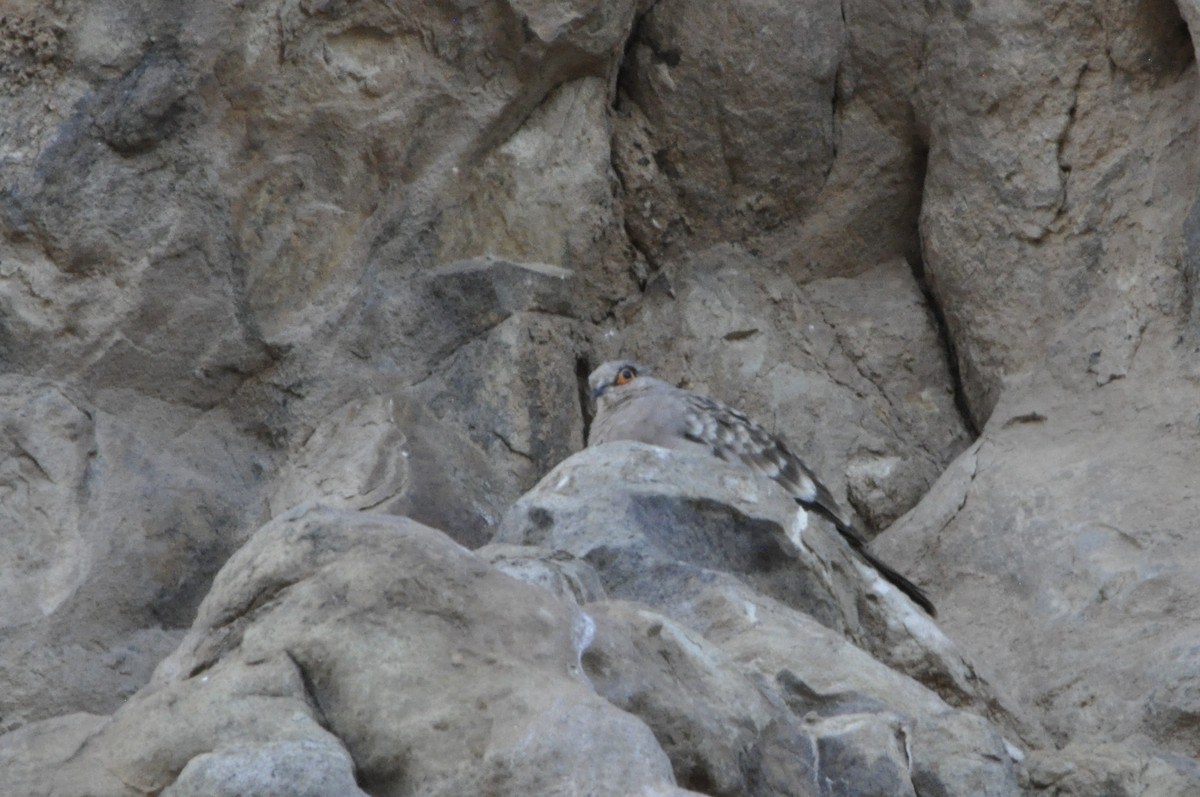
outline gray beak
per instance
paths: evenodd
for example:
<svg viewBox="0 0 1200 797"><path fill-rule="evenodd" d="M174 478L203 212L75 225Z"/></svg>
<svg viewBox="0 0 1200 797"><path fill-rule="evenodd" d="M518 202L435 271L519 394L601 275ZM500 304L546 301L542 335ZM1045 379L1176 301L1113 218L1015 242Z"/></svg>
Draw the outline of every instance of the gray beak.
<svg viewBox="0 0 1200 797"><path fill-rule="evenodd" d="M608 385L606 384L601 384L591 392L591 398L593 401L603 394L606 389Z"/></svg>

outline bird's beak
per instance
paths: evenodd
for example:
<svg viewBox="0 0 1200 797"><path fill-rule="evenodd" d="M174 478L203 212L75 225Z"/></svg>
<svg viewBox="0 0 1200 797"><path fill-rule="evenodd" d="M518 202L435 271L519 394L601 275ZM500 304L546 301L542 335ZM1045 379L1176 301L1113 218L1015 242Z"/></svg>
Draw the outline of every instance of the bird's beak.
<svg viewBox="0 0 1200 797"><path fill-rule="evenodd" d="M600 395L602 395L607 387L607 384L602 383L594 389L591 393L591 398L594 402Z"/></svg>

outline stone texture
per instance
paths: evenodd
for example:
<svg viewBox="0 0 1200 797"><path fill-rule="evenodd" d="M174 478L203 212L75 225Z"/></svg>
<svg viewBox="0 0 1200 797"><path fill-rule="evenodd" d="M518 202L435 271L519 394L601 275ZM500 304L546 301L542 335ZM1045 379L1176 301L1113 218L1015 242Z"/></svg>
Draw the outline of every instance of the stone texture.
<svg viewBox="0 0 1200 797"><path fill-rule="evenodd" d="M929 23L930 38L915 110L930 147L921 225L927 271L955 340L970 408L980 426L998 401L1005 375L1035 366L1044 358L1072 382L1105 382L1125 376L1146 328L1155 318L1178 313L1183 296L1178 246L1173 241L1191 205L1196 171L1195 61L1178 11L1170 3L1101 4L1096 11L1061 3L1062 13L1048 15L1043 4L1016 2L977 13L960 13L949 6L935 8ZM1004 40L1013 46L993 47L987 43Z"/></svg>
<svg viewBox="0 0 1200 797"><path fill-rule="evenodd" d="M982 673L1010 692L1021 704L1042 706L1046 728L1062 743L1082 733L1103 739L1141 735L1184 756L1195 754L1193 687L1197 666L1191 640L1200 584L1188 564L1197 555L1191 530L1200 507L1189 487L1200 433L1193 400L1196 383L1193 379L1154 380L1151 396L1143 393L1141 369L1162 369L1156 350L1173 348L1147 332L1148 341L1132 364L1130 376L1085 396L1063 390L1048 373L1009 391L980 440L959 458L921 505L897 524L877 550L947 588L942 623L950 636L972 651ZM1097 644L1097 628L1128 644ZM1152 437L1160 441L1150 449L1134 441Z"/></svg>
<svg viewBox="0 0 1200 797"><path fill-rule="evenodd" d="M186 624L221 563L242 540L244 524L256 522L262 507L255 494L262 481L256 450L221 413L191 411L182 416L163 402L133 394L120 395L123 411L108 409L117 396L101 396L102 404L91 402L75 388L42 379L8 374L0 378L0 533L4 537L3 633L0 637L0 670L9 686L0 702L4 722L9 728L28 720L78 709L110 712L144 683L155 663L178 642L178 628Z"/></svg>
<svg viewBox="0 0 1200 797"><path fill-rule="evenodd" d="M772 485L724 463L632 443L617 443L586 450L556 468L506 515L496 536L575 556L593 566L607 593L584 598L584 608L596 621L596 640L583 654L583 666L600 694L646 721L670 757L681 784L710 794L824 793L822 784L838 783L838 793L913 794L920 788L951 794L1019 794L1018 774L1002 735L1027 733L1020 719L1009 714L933 625L883 581L845 562L845 551L829 550L837 534L814 524L804 530L800 552L792 556L781 551L782 522L795 508ZM877 606L860 594L857 616L828 596L823 607L843 633L827 628L786 603L805 604L803 588L837 593L839 579L860 580L858 590L874 594ZM955 703L992 715L1005 730L951 707L935 693L870 656L845 637L886 648L891 656L909 645L911 657L892 666L916 672ZM882 641L870 628L886 617L907 634ZM919 736L922 756L909 754Z"/></svg>
<svg viewBox="0 0 1200 797"><path fill-rule="evenodd" d="M633 723L647 760L704 792L785 793L1010 793L1015 781L1027 794L1189 794L1199 791L1195 635L1200 588L1186 563L1194 560L1200 324L1195 0L802 3L677 0L346 3L272 0L186 5L158 0L7 0L0 18L0 662L3 783L16 793L370 793L357 752L323 726L288 660L216 663L274 718L206 748L175 729L148 740L128 717L163 727L149 695L183 687L156 684L127 703L186 631L219 568L267 518L314 498L351 510L410 514L472 547L486 541L505 509L582 444L587 424L580 375L618 353L646 359L659 373L742 407L787 436L877 538L877 550L937 596L943 626L916 625L812 527L812 557L774 560L743 541L775 538L780 521L746 509L687 467L699 490L641 510L697 533L678 552L617 528L598 494L580 516L618 556L602 557L584 529L554 531L577 555L527 544L486 546L495 568L550 589L561 612L604 606L605 687L631 720L584 684L575 726ZM125 738L176 757L132 762L126 784L95 757ZM727 740L705 730L735 715L724 700L690 701L689 680L745 697L750 710ZM558 788L519 771L503 782L530 794ZM653 661L663 651L690 665L676 682ZM621 702L650 683L671 701ZM909 719L949 710L954 711L909 737ZM997 733L1027 751L1026 766L996 745ZM722 535L730 526L750 533L731 547Z"/></svg>
<svg viewBox="0 0 1200 797"><path fill-rule="evenodd" d="M1034 753L1029 760L1029 778L1035 794L1059 795L1066 797L1101 794L1123 797L1138 795L1153 797L1179 797L1194 793L1200 774L1195 760L1169 755L1137 754L1122 745L1106 745L1093 746L1068 745L1065 749L1052 753Z"/></svg>
<svg viewBox="0 0 1200 797"><path fill-rule="evenodd" d="M432 526L448 529L461 544L476 548L487 540L501 513L488 483L495 471L482 452L453 427L439 421L422 404L400 393L352 400L319 422L274 480L268 502L276 514L305 501L320 501L326 505L389 514L402 514Z"/></svg>
<svg viewBox="0 0 1200 797"><path fill-rule="evenodd" d="M786 669L776 671L771 646L789 637L762 633L755 619L743 625L763 659L747 659L718 600L694 608L693 617L721 623L728 646L708 641L690 617L686 626L637 603L604 601L579 604L507 576L438 532L408 519L303 505L265 525L223 567L182 645L160 664L151 682L109 718L82 715L45 720L0 738L0 771L9 787L62 795L318 794L363 795L497 793L530 794L612 793L653 795L716 794L821 794L834 782L844 794L914 795L918 788L1017 796L1015 764L997 731L983 720L952 709L930 691L879 663L802 614L775 604L774 611L838 647L844 677L864 690L828 690L812 653L787 658L813 685ZM815 765L809 772L790 771L797 750Z"/></svg>
<svg viewBox="0 0 1200 797"><path fill-rule="evenodd" d="M596 623L595 641L583 652L582 665L597 692L618 707L639 716L650 727L671 760L676 777L682 783L703 793L736 794L744 791L746 759L763 728L779 713L749 673L742 672L723 651L669 618L638 605L621 602L590 603L586 610Z"/></svg>
<svg viewBox="0 0 1200 797"><path fill-rule="evenodd" d="M963 705L1011 721L999 700L931 620L870 568L859 561L826 521L803 512L777 485L742 468L692 454L623 442L588 449L562 463L509 509L496 532L495 540L565 552L594 566L607 596L646 603L678 619L688 618L704 591L718 587L776 600L801 611L855 641L904 672L923 678L955 705Z"/></svg>
<svg viewBox="0 0 1200 797"><path fill-rule="evenodd" d="M154 681L103 724L76 722L71 729L90 735L67 767L40 771L44 790L58 794L361 794L570 793L595 788L630 794L685 794L673 786L669 763L647 726L601 699L590 688L579 661L595 624L571 604L493 570L444 535L405 518L338 512L309 505L279 518L261 529L222 570L182 646L159 666ZM2 758L26 769L13 750L31 731L6 737ZM95 767L110 775L106 781L81 787L80 774Z"/></svg>
<svg viewBox="0 0 1200 797"><path fill-rule="evenodd" d="M732 5L711 0L655 3L639 21L621 76L621 87L637 110L631 126L649 129L652 152L654 177L666 184L677 202L636 205L647 198L635 195L631 216L650 216L652 226L684 226L695 240L710 242L733 239L774 227L805 210L820 193L834 156L834 82L844 47L844 28L838 8L820 2L788 3L760 0ZM652 167L629 163L626 172L644 171ZM676 207L682 218L672 218Z"/></svg>

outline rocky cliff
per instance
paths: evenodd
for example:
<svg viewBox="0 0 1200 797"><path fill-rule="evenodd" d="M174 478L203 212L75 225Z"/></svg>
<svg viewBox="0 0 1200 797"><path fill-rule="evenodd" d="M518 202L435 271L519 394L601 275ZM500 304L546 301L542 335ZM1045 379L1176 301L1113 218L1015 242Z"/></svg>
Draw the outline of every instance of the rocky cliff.
<svg viewBox="0 0 1200 797"><path fill-rule="evenodd" d="M1200 3L934 0L500 0L243 0L183 5L162 0L7 0L0 9L0 676L0 778L11 795L292 795L561 794L1178 796L1200 794L1200 104L1195 49ZM849 555L831 529L813 517L798 550L783 544L801 517L775 489L731 467L629 443L585 450L588 370L619 353L652 364L665 379L720 397L785 435L874 534L873 550L921 584L941 610L934 624Z"/></svg>

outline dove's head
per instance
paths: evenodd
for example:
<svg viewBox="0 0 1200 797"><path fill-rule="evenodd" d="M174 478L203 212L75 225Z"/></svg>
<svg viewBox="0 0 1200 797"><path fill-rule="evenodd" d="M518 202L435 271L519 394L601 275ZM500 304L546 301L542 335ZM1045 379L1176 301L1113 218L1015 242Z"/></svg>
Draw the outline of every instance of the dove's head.
<svg viewBox="0 0 1200 797"><path fill-rule="evenodd" d="M636 386L639 375L645 377L648 372L642 366L630 361L617 360L604 363L595 369L589 376L589 385L591 398L598 403Z"/></svg>

